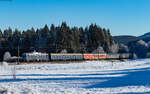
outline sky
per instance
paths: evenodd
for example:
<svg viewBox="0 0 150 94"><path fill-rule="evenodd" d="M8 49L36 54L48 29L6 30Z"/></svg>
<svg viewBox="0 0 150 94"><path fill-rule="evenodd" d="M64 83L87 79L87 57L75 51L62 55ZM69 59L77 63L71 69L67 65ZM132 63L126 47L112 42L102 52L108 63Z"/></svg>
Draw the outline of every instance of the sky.
<svg viewBox="0 0 150 94"><path fill-rule="evenodd" d="M85 27L91 24L91 23L95 23L101 27L105 28L110 29L111 33L113 36L118 35L132 35L137 36L142 35L145 33L150 32L150 0L9 0L0 0L0 28L3 30L8 28L9 27L13 28L13 31L16 27L20 30L25 30L34 27L35 29L44 27L45 24L52 25L50 24L61 25L62 21L66 21L68 25L72 27L75 26L81 27L79 26Z"/></svg>

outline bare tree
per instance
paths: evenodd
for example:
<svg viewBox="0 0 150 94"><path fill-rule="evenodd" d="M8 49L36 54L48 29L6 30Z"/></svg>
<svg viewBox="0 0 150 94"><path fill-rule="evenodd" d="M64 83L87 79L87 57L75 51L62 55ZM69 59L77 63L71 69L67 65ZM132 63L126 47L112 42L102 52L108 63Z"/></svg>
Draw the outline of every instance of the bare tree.
<svg viewBox="0 0 150 94"><path fill-rule="evenodd" d="M118 44L114 44L108 49L110 49L110 53L118 53L119 49L119 48Z"/></svg>
<svg viewBox="0 0 150 94"><path fill-rule="evenodd" d="M3 57L3 61L6 61L11 58L11 56L10 52L5 52Z"/></svg>

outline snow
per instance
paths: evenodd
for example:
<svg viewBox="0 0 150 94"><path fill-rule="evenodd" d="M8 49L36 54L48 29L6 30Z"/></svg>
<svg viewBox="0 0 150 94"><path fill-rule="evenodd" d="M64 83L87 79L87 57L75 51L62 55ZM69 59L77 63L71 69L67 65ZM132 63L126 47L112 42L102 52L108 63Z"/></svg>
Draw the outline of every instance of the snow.
<svg viewBox="0 0 150 94"><path fill-rule="evenodd" d="M2 62L2 66L6 68L8 65L8 63L4 61Z"/></svg>
<svg viewBox="0 0 150 94"><path fill-rule="evenodd" d="M150 59L139 59L137 60L116 61L110 62L112 61L85 61L81 63L77 62L78 63L60 64L50 64L52 63L45 64L29 64L15 65L17 66L12 65L8 65L7 68L0 65L0 94L3 90L4 94L130 94L141 93L145 93L149 94L150 92ZM17 79L13 79L12 68L13 70L15 66L16 78Z"/></svg>

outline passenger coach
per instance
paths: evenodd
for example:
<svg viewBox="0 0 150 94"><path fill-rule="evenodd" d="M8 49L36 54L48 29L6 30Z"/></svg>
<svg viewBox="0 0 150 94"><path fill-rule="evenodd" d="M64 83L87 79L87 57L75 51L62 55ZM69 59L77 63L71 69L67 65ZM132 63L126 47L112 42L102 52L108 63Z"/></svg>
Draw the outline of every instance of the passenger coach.
<svg viewBox="0 0 150 94"><path fill-rule="evenodd" d="M84 60L95 60L106 59L107 58L107 54L83 54L84 58Z"/></svg>
<svg viewBox="0 0 150 94"><path fill-rule="evenodd" d="M83 54L73 54L75 53L70 54L66 54L58 53L60 54L55 53L51 53L50 56L52 61L55 61L60 60L60 61L64 60L68 61L66 60L83 60Z"/></svg>
<svg viewBox="0 0 150 94"><path fill-rule="evenodd" d="M36 52L35 51L31 53L25 53L22 55L24 60L25 61L29 62L36 61L49 61L49 55L46 53L44 53Z"/></svg>

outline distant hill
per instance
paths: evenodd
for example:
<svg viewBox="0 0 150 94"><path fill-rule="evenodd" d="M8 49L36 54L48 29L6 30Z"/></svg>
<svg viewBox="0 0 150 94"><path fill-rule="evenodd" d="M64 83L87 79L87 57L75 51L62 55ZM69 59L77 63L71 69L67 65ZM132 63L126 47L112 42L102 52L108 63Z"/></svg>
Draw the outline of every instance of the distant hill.
<svg viewBox="0 0 150 94"><path fill-rule="evenodd" d="M147 42L150 41L150 32L146 33L143 35L138 37L145 41Z"/></svg>
<svg viewBox="0 0 150 94"><path fill-rule="evenodd" d="M119 36L113 36L113 40L114 39L116 43L121 43L126 45L130 42L140 40L140 38L135 36L126 35L123 35Z"/></svg>

